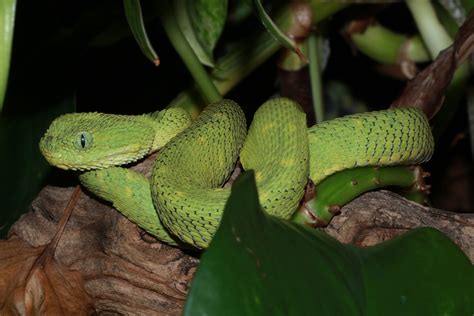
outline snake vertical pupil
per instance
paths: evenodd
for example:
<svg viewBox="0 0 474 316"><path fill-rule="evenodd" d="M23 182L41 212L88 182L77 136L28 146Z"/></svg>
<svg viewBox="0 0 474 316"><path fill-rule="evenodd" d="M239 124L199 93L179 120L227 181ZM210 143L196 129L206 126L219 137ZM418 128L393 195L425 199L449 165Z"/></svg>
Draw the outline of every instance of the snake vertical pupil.
<svg viewBox="0 0 474 316"><path fill-rule="evenodd" d="M86 144L86 141L85 136L82 132L80 136L80 141L82 148L85 148Z"/></svg>

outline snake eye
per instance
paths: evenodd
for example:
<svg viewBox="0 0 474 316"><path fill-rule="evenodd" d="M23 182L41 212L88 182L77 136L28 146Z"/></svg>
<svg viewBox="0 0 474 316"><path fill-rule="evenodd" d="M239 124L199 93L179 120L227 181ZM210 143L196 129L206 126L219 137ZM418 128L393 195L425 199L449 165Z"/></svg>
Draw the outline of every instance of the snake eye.
<svg viewBox="0 0 474 316"><path fill-rule="evenodd" d="M90 133L86 132L80 132L78 135L76 142L76 147L81 150L89 148L92 143L92 137Z"/></svg>

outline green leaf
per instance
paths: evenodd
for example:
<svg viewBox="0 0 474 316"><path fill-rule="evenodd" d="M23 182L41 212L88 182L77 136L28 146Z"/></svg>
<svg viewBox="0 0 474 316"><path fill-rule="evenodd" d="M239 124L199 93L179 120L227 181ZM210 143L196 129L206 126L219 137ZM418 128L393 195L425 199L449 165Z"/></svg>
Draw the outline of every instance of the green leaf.
<svg viewBox="0 0 474 316"><path fill-rule="evenodd" d="M191 22L198 41L205 52L212 57L212 52L221 34L224 27L227 15L227 8L228 4L227 1L219 0L188 0L187 3L188 10Z"/></svg>
<svg viewBox="0 0 474 316"><path fill-rule="evenodd" d="M145 29L141 8L139 0L124 0L124 4L125 12L131 31L145 56L157 66L159 65L160 61L148 38L147 33Z"/></svg>
<svg viewBox="0 0 474 316"><path fill-rule="evenodd" d="M253 0L254 5L261 21L267 30L282 46L287 48L291 50L299 56L302 61L308 62L306 56L303 54L295 41L289 37L282 31L279 28L273 21L269 15L266 12L260 0Z"/></svg>
<svg viewBox="0 0 474 316"><path fill-rule="evenodd" d="M373 247L362 249L340 243L325 233L266 215L259 205L253 172L246 172L235 182L219 228L209 248L203 255L191 287L183 315L395 315L470 315L474 309L474 272L470 261L454 243L438 231L430 228L416 229L400 237Z"/></svg>
<svg viewBox="0 0 474 316"><path fill-rule="evenodd" d="M0 3L0 112L2 110L6 92L7 86L10 63L11 48L12 44L14 24L15 12L16 4L16 0L2 0Z"/></svg>
<svg viewBox="0 0 474 316"><path fill-rule="evenodd" d="M224 27L227 15L227 0L176 0L174 3L174 9L178 24L181 31L197 56L202 64L213 67L214 65L213 50L221 34Z"/></svg>

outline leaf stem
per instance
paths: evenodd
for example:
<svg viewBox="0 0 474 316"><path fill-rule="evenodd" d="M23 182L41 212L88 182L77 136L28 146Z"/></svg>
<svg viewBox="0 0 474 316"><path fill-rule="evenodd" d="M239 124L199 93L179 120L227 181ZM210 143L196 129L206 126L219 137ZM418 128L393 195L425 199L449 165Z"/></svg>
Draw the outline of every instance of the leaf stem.
<svg viewBox="0 0 474 316"><path fill-rule="evenodd" d="M430 60L430 56L419 36L413 36L409 37L392 31L381 25L377 24L375 25L368 25L363 32L351 32L347 30L351 38L352 42L361 52L376 61L386 64L395 64L405 60L416 62L425 62Z"/></svg>
<svg viewBox="0 0 474 316"><path fill-rule="evenodd" d="M255 35L244 38L237 43L232 51L218 60L214 69L211 73L214 83L219 92L224 95L240 82L244 78L274 54L281 46L265 29ZM193 87L180 93L168 106L171 107L180 107L186 109L194 118L199 113L203 106L203 101ZM349 5L348 3L337 2L323 3L318 0L313 0L309 2L313 13L313 24L321 21ZM291 13L290 5L285 5L277 14L275 18L275 24L284 31L288 30L295 21Z"/></svg>
<svg viewBox="0 0 474 316"><path fill-rule="evenodd" d="M430 0L407 0L406 3L412 15L432 58L436 58L440 51L451 45L453 41L440 22Z"/></svg>
<svg viewBox="0 0 474 316"><path fill-rule="evenodd" d="M206 70L197 57L183 35L176 22L176 18L172 6L169 1L163 1L160 5L160 18L165 31L170 41L190 72L195 81L197 87L206 101L206 103L214 102L222 99L221 95L214 84Z"/></svg>
<svg viewBox="0 0 474 316"><path fill-rule="evenodd" d="M292 221L305 225L316 226L324 226L328 224L334 215L338 213L340 208L358 196L368 191L383 187L392 186L397 186L410 188L416 184L418 175L417 170L411 167L401 166L394 166L390 167L364 167L346 170L333 174L325 179L315 187L316 195L302 206L293 216Z"/></svg>
<svg viewBox="0 0 474 316"><path fill-rule="evenodd" d="M429 50L432 57L434 58L444 49L451 45L453 41L446 30L440 22L432 5L429 0L407 0L407 5L411 12L421 35ZM445 99L441 108L433 120L433 134L436 141L442 135L448 126L459 106L461 97L465 88L468 77L469 79L470 70L467 62L458 66L448 87L445 93Z"/></svg>
<svg viewBox="0 0 474 316"><path fill-rule="evenodd" d="M315 115L316 123L320 123L324 121L324 104L322 86L321 73L320 69L319 42L319 37L313 33L309 36L307 40L309 60L309 70L311 86L312 100Z"/></svg>

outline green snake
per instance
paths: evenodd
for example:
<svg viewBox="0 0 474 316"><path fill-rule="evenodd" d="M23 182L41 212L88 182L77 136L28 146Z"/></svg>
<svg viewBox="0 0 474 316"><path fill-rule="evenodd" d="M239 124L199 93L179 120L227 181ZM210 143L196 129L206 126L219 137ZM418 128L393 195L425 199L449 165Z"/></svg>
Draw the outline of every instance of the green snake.
<svg viewBox="0 0 474 316"><path fill-rule="evenodd" d="M298 104L284 97L266 101L256 112L248 131L243 111L234 101L224 100L211 104L193 122L184 110L177 108L166 109L152 114L133 116L92 113L76 113L63 115L54 120L40 142L40 150L49 163L60 168L84 171L80 175L80 181L89 191L110 202L124 215L139 226L159 239L170 244L189 244L198 248L207 248L218 226L231 189L223 186L235 167L238 157L245 170L254 170L261 205L269 214L288 219L297 208L303 196L309 177L316 185L330 175L341 170L365 166L409 165L418 164L431 158L434 146L432 134L426 118L420 110L413 108L404 108L359 114L336 119L307 128L305 115ZM134 171L118 166L136 161L159 150L150 179Z"/></svg>

